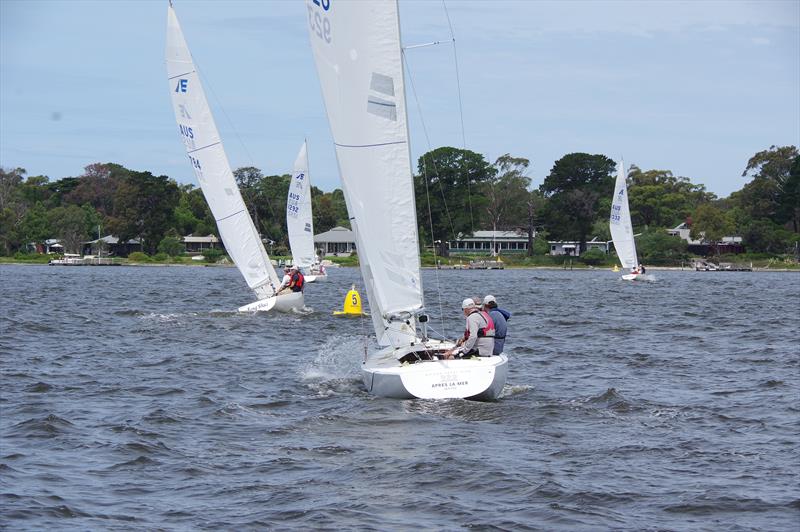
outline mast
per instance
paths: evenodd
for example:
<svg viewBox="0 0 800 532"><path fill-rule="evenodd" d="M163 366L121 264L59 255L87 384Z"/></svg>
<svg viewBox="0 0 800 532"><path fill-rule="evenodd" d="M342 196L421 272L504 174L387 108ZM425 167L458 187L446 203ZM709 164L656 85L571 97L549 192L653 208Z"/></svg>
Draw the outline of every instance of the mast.
<svg viewBox="0 0 800 532"><path fill-rule="evenodd" d="M412 185L412 194L413 216L414 227L418 232L418 226L416 200L416 194L414 188L414 178L413 159L411 155L411 140L408 120L406 91L403 89L403 111L406 116L405 121L406 138L408 145L408 150L409 168L411 173L410 178ZM405 88L405 73L403 57L404 53L400 17L399 0L395 0L399 50L401 55L400 65L404 88ZM425 308L424 293L424 288L421 271L421 258L418 252L417 257L419 276L420 299L423 309ZM427 325L422 326L427 330ZM417 244L420 244L419 239Z"/></svg>

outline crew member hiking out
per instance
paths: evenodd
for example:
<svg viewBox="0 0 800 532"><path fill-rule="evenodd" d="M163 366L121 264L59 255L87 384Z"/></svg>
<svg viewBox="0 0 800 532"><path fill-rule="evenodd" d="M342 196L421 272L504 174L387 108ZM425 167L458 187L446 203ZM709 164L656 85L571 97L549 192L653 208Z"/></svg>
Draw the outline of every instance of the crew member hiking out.
<svg viewBox="0 0 800 532"><path fill-rule="evenodd" d="M303 275L296 266L292 266L290 274L291 278L290 282L288 286L292 292L299 292L303 291L304 285L304 277Z"/></svg>

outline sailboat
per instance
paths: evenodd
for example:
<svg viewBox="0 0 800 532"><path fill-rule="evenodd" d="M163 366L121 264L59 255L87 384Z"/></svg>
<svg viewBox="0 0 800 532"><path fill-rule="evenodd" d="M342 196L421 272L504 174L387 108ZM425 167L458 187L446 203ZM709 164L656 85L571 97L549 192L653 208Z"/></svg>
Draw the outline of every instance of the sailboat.
<svg viewBox="0 0 800 532"><path fill-rule="evenodd" d="M324 269L318 261L314 248L314 241L310 177L308 169L307 142L304 142L295 161L287 198L287 225L289 240L292 256L292 264L296 266L304 273L306 283L325 280L327 276Z"/></svg>
<svg viewBox="0 0 800 532"><path fill-rule="evenodd" d="M416 213L409 145L398 7L397 2L332 2L307 0L312 48L333 138L347 206L358 249L360 267L367 293L374 330L380 349L366 356L361 368L364 385L372 394L393 398L461 398L493 401L501 392L507 379L507 355L449 360L441 359L442 352L455 346L453 342L427 338L425 325L428 319L424 307Z"/></svg>
<svg viewBox="0 0 800 532"><path fill-rule="evenodd" d="M624 269L630 269L631 273L622 275L622 280L644 280L644 274L639 273L639 268L629 206L627 190L627 177L623 161L618 167L614 193L609 221L610 231L618 257Z"/></svg>
<svg viewBox="0 0 800 532"><path fill-rule="evenodd" d="M166 55L169 88L180 134L185 146L189 160L214 218L227 251L257 298L255 302L241 307L238 311L267 311L273 308L282 312L304 307L302 291L278 296L277 291L280 281L265 250L259 234L249 214L234 178L196 69L171 2L168 8Z"/></svg>

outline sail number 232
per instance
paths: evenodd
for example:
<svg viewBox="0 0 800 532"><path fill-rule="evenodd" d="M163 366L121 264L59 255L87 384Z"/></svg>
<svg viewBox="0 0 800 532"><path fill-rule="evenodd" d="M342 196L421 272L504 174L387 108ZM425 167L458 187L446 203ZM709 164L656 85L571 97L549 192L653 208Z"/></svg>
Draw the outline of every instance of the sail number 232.
<svg viewBox="0 0 800 532"><path fill-rule="evenodd" d="M324 14L330 10L332 0L309 0L307 5L308 9L310 28L312 33L329 44L331 41L331 24L329 18Z"/></svg>

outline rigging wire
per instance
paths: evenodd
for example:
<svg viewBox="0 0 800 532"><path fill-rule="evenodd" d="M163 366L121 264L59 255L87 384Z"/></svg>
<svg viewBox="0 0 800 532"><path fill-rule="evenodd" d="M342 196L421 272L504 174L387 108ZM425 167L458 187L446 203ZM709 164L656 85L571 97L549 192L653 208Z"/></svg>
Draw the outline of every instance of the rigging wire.
<svg viewBox="0 0 800 532"><path fill-rule="evenodd" d="M425 184L426 199L427 203L429 224L434 255L435 274L439 311L439 317L442 324L442 330L444 330L444 315L441 294L441 289L435 235L433 227L432 215L426 158L423 154L422 160L423 180ZM404 50L401 50L401 57L406 67L406 71L408 75L409 81L420 118L421 123L428 147L429 153L432 149L430 139L423 115L421 105L417 93L408 61ZM455 239L455 235L454 226L449 211L440 178L439 186L449 223ZM432 158L431 162L434 166L434 171L438 176L439 172Z"/></svg>
<svg viewBox="0 0 800 532"><path fill-rule="evenodd" d="M455 72L457 88L460 120L462 140L462 149L466 151L465 127L464 125L462 95L458 62L456 41L451 20L447 8L445 0L442 0L442 4L447 20L451 38L453 51ZM470 229L474 234L474 223L471 197L469 167L467 161L467 173L466 178L468 193L468 202L470 217Z"/></svg>

